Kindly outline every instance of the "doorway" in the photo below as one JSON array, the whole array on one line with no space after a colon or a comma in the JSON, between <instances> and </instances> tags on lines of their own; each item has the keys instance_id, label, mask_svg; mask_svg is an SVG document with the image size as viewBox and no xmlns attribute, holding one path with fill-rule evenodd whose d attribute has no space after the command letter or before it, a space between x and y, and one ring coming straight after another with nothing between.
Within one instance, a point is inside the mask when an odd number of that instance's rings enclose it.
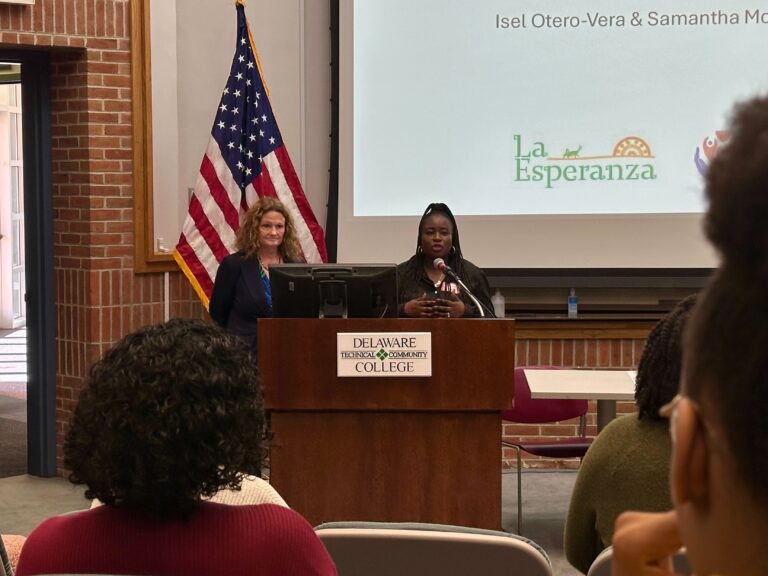
<instances>
[{"instance_id":1,"label":"doorway","mask_svg":"<svg viewBox=\"0 0 768 576\"><path fill-rule=\"evenodd\" d=\"M53 214L52 205L49 70L49 53L38 51L0 50L0 236L0 332L0 387L0 460L6 455L20 452L26 457L12 462L14 472L50 477L56 473L55 418L55 329L53 273ZM2 443L12 441L17 440L13 448Z\"/></svg>"},{"instance_id":2,"label":"doorway","mask_svg":"<svg viewBox=\"0 0 768 576\"><path fill-rule=\"evenodd\" d=\"M0 478L27 473L27 416L26 393L27 380L26 345L26 305L24 297L26 290L25 260L24 201L21 76L21 64L0 61Z\"/></svg>"}]
</instances>

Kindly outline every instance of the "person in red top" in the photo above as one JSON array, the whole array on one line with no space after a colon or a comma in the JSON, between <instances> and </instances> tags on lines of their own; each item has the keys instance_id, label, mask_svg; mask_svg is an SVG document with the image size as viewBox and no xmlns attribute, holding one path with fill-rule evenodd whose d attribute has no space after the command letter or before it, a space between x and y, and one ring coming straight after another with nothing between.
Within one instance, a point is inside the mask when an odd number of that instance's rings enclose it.
<instances>
[{"instance_id":1,"label":"person in red top","mask_svg":"<svg viewBox=\"0 0 768 576\"><path fill-rule=\"evenodd\" d=\"M294 510L271 504L232 506L203 501L223 488L237 488L246 474L260 474L265 424L259 381L249 347L217 326L199 321L176 319L163 324L143 328L123 338L92 367L65 440L64 461L73 483L86 485L86 498L98 498L105 506L47 519L31 533L23 548L17 570L17 576L58 573L159 574L164 575L336 575L334 563L310 525Z\"/></svg>"}]
</instances>

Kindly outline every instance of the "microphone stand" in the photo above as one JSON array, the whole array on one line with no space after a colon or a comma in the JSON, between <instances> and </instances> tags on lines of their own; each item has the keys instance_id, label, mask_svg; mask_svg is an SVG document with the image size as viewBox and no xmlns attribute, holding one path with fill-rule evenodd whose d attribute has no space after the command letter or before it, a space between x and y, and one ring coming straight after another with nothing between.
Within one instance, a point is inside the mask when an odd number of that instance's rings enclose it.
<instances>
[{"instance_id":1,"label":"microphone stand","mask_svg":"<svg viewBox=\"0 0 768 576\"><path fill-rule=\"evenodd\" d=\"M447 266L445 266L443 272L448 275L452 277L458 283L471 299L477 307L480 312L481 318L485 318L486 316L484 308L482 304L469 289L466 285L456 273L451 269ZM495 313L492 313L492 317L496 318L495 317Z\"/></svg>"}]
</instances>

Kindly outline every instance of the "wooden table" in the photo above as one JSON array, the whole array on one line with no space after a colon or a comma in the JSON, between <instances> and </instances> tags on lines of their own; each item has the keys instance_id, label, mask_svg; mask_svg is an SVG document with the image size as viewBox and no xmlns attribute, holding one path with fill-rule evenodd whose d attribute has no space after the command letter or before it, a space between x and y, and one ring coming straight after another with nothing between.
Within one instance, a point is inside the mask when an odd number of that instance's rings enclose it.
<instances>
[{"instance_id":1,"label":"wooden table","mask_svg":"<svg viewBox=\"0 0 768 576\"><path fill-rule=\"evenodd\" d=\"M553 370L525 369L525 373L531 393L531 398L588 399L597 399L597 422L598 432L616 416L616 400L634 400L636 371L616 370Z\"/></svg>"}]
</instances>

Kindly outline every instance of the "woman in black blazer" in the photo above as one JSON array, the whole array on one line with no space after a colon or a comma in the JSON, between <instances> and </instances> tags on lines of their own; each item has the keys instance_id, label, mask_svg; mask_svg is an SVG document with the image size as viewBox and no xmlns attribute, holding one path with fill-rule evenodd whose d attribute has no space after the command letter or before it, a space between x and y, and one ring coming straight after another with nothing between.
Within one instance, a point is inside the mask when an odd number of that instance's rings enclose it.
<instances>
[{"instance_id":1,"label":"woman in black blazer","mask_svg":"<svg viewBox=\"0 0 768 576\"><path fill-rule=\"evenodd\" d=\"M269 280L269 267L273 264L300 261L301 254L292 217L284 205L275 198L264 197L252 206L247 213L237 235L236 252L224 258L218 269L209 305L209 313L215 322L250 345L255 353L257 345L257 318L272 316L272 303Z\"/></svg>"}]
</instances>

